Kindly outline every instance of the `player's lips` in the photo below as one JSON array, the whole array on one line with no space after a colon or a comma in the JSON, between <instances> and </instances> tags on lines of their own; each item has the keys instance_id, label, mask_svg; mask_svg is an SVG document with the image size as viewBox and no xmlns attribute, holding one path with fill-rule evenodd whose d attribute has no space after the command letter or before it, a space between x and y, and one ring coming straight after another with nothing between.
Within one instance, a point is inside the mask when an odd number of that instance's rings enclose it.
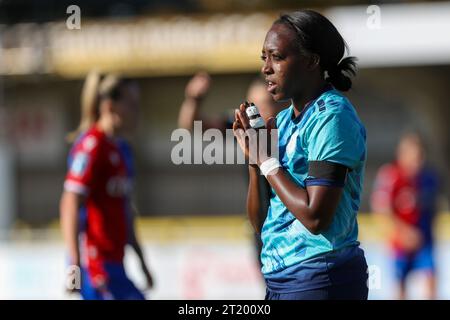
<instances>
[{"instance_id":1,"label":"player's lips","mask_svg":"<svg viewBox=\"0 0 450 320\"><path fill-rule=\"evenodd\" d=\"M274 82L266 79L267 87L267 91L273 94L275 91L277 87L277 84Z\"/></svg>"}]
</instances>

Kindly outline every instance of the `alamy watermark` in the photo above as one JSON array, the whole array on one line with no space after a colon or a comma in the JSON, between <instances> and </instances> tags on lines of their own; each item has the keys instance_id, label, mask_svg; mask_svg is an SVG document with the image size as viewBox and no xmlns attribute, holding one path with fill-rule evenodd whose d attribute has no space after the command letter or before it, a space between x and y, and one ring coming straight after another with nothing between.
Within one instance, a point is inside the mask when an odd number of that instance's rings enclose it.
<instances>
[{"instance_id":1,"label":"alamy watermark","mask_svg":"<svg viewBox=\"0 0 450 320\"><path fill-rule=\"evenodd\" d=\"M367 287L371 290L380 290L382 286L382 276L381 269L379 266L375 265L369 265L367 270L368 278L367 283Z\"/></svg>"},{"instance_id":2,"label":"alamy watermark","mask_svg":"<svg viewBox=\"0 0 450 320\"><path fill-rule=\"evenodd\" d=\"M81 270L79 266L75 265L71 265L67 267L66 272L66 284L65 282L66 287L69 291L78 290L80 290L81 286Z\"/></svg>"},{"instance_id":3,"label":"alamy watermark","mask_svg":"<svg viewBox=\"0 0 450 320\"><path fill-rule=\"evenodd\" d=\"M225 134L221 131L217 129L208 129L203 131L201 121L194 121L194 126L192 132L186 129L179 128L174 130L171 135L171 142L179 142L172 148L171 155L171 159L172 163L178 165L183 164L187 165L194 164L243 164L247 163L252 164L257 164L257 159L272 157L278 159L278 129L271 129L269 133L267 129L247 129L243 134L248 142L248 162L246 162L245 155L239 148L235 148L237 142L232 129L225 130ZM235 154L235 149L239 150ZM208 143L205 147L204 143Z\"/></svg>"},{"instance_id":4,"label":"alamy watermark","mask_svg":"<svg viewBox=\"0 0 450 320\"><path fill-rule=\"evenodd\" d=\"M367 7L366 12L369 15L367 19L366 24L367 28L371 29L372 30L376 30L381 28L381 8L377 5L371 5Z\"/></svg>"},{"instance_id":5,"label":"alamy watermark","mask_svg":"<svg viewBox=\"0 0 450 320\"><path fill-rule=\"evenodd\" d=\"M73 29L80 30L81 28L81 10L79 6L75 5L71 5L67 7L66 12L66 13L71 15L66 19L66 27L70 30L75 30Z\"/></svg>"}]
</instances>

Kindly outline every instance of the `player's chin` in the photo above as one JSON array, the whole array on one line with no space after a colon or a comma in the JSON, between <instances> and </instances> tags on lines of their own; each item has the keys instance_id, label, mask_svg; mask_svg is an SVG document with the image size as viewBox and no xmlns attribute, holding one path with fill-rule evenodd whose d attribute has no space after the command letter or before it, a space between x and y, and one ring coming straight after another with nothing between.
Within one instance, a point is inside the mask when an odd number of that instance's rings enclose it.
<instances>
[{"instance_id":1,"label":"player's chin","mask_svg":"<svg viewBox=\"0 0 450 320\"><path fill-rule=\"evenodd\" d=\"M272 93L271 93L273 100L277 102L281 102L289 100L289 99L282 91L278 91L278 90Z\"/></svg>"}]
</instances>

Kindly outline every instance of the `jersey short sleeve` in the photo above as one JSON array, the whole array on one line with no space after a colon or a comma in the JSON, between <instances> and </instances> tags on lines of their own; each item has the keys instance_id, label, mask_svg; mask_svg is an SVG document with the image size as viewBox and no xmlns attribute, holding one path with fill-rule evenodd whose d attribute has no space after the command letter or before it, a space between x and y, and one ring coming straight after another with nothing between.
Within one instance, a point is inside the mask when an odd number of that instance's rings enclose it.
<instances>
[{"instance_id":1,"label":"jersey short sleeve","mask_svg":"<svg viewBox=\"0 0 450 320\"><path fill-rule=\"evenodd\" d=\"M357 169L365 159L366 154L365 135L365 131L351 106L345 104L345 100L329 101L329 105L319 109L318 113L311 122L307 131L306 142L307 146L308 176L306 183L308 185L313 185L344 186L347 172Z\"/></svg>"},{"instance_id":2,"label":"jersey short sleeve","mask_svg":"<svg viewBox=\"0 0 450 320\"><path fill-rule=\"evenodd\" d=\"M336 112L326 112L319 114L312 126L307 139L308 161L325 161L340 164L352 170L365 158L365 134L363 129L351 111L340 110Z\"/></svg>"},{"instance_id":3,"label":"jersey short sleeve","mask_svg":"<svg viewBox=\"0 0 450 320\"><path fill-rule=\"evenodd\" d=\"M83 195L88 195L94 183L94 175L100 166L100 157L101 155L99 150L98 139L94 136L87 136L78 143L73 149L69 166L64 185L65 190L77 193Z\"/></svg>"}]
</instances>

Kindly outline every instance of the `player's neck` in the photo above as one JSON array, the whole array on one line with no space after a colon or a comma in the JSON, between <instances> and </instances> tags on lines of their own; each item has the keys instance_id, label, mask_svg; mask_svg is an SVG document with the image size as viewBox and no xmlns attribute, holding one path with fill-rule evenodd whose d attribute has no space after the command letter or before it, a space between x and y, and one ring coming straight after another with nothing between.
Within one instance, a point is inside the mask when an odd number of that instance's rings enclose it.
<instances>
[{"instance_id":1,"label":"player's neck","mask_svg":"<svg viewBox=\"0 0 450 320\"><path fill-rule=\"evenodd\" d=\"M304 90L298 97L293 97L292 101L294 108L294 114L296 118L309 103L318 97L325 91L328 86L327 82L323 80L315 82L311 87Z\"/></svg>"},{"instance_id":2,"label":"player's neck","mask_svg":"<svg viewBox=\"0 0 450 320\"><path fill-rule=\"evenodd\" d=\"M99 118L101 119L97 122L97 126L98 130L102 132L107 136L111 138L115 137L117 134L117 130L115 129L113 124L111 120L107 118Z\"/></svg>"}]
</instances>

